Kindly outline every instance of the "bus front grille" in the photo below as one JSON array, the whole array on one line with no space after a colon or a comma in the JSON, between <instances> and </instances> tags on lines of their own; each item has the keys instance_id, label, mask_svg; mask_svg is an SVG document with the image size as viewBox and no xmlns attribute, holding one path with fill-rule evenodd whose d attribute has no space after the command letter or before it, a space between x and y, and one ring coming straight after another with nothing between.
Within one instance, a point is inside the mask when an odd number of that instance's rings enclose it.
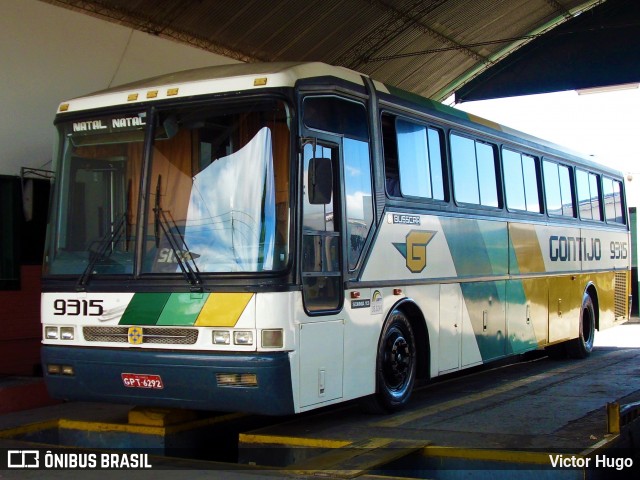
<instances>
[{"instance_id":1,"label":"bus front grille","mask_svg":"<svg viewBox=\"0 0 640 480\"><path fill-rule=\"evenodd\" d=\"M138 327L142 329L142 344L149 344L184 345L192 345L196 343L198 336L198 330L193 328L171 328L149 327ZM129 327L83 327L83 334L86 341L93 342L129 343Z\"/></svg>"}]
</instances>

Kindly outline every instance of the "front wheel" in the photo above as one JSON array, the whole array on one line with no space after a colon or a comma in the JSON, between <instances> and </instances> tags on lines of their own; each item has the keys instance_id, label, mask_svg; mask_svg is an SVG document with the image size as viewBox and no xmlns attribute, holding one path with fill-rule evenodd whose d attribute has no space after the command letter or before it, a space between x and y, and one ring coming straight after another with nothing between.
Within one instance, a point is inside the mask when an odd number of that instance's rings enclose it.
<instances>
[{"instance_id":1,"label":"front wheel","mask_svg":"<svg viewBox=\"0 0 640 480\"><path fill-rule=\"evenodd\" d=\"M580 316L579 335L576 339L569 341L566 346L566 350L569 357L579 359L587 358L593 350L595 331L595 308L590 295L586 292L583 297Z\"/></svg>"},{"instance_id":2,"label":"front wheel","mask_svg":"<svg viewBox=\"0 0 640 480\"><path fill-rule=\"evenodd\" d=\"M405 314L400 310L396 309L390 315L384 325L377 350L376 371L376 391L374 395L363 399L362 404L365 410L374 413L387 413L399 410L407 404L411 395L416 375L416 343L412 328Z\"/></svg>"}]
</instances>

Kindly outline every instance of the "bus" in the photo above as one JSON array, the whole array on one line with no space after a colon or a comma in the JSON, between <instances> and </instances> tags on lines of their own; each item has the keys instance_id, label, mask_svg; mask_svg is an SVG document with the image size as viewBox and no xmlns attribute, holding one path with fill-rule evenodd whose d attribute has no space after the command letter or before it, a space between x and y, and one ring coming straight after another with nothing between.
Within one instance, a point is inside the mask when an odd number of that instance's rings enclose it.
<instances>
[{"instance_id":1,"label":"bus","mask_svg":"<svg viewBox=\"0 0 640 480\"><path fill-rule=\"evenodd\" d=\"M618 172L556 146L374 80L354 71L319 63L227 64L155 77L60 103L55 122L58 133L56 175L44 262L41 305L43 370L49 391L54 398L212 411L239 411L271 415L292 414L358 398L367 411L392 412L407 406L413 387L435 377L537 349L549 348L554 355L583 358L592 351L595 331L628 321L630 306L630 244L624 178Z\"/></svg>"}]
</instances>

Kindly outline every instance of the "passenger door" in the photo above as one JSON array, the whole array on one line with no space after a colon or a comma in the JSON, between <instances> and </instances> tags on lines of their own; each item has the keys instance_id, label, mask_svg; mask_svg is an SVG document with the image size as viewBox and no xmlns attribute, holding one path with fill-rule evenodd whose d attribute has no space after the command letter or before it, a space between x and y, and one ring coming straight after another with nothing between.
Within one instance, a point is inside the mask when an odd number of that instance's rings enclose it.
<instances>
[{"instance_id":1,"label":"passenger door","mask_svg":"<svg viewBox=\"0 0 640 480\"><path fill-rule=\"evenodd\" d=\"M305 308L309 313L338 311L342 308L343 296L343 289L340 223L338 214L339 210L336 193L338 162L340 151L338 144L316 142L315 138L313 142L305 143L303 147L304 191L301 269L302 273L303 295ZM321 198L313 192L321 182L331 184L328 198ZM322 161L318 159L328 159L323 169L316 168Z\"/></svg>"}]
</instances>

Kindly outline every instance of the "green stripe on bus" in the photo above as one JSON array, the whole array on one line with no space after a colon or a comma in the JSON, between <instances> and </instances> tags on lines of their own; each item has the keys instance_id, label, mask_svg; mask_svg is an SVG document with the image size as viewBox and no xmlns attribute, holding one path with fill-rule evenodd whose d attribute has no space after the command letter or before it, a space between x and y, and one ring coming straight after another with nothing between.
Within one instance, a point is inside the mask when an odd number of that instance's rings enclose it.
<instances>
[{"instance_id":1,"label":"green stripe on bus","mask_svg":"<svg viewBox=\"0 0 640 480\"><path fill-rule=\"evenodd\" d=\"M500 299L504 297L505 281L485 282L463 283L460 285L476 340L483 362L504 356L506 347L505 336L506 327L505 323L504 304Z\"/></svg>"},{"instance_id":2,"label":"green stripe on bus","mask_svg":"<svg viewBox=\"0 0 640 480\"><path fill-rule=\"evenodd\" d=\"M506 312L507 324L507 354L513 354L523 352L537 348L538 342L531 317L531 312L528 313L527 300L524 288L523 282L519 280L510 280L507 284Z\"/></svg>"},{"instance_id":3,"label":"green stripe on bus","mask_svg":"<svg viewBox=\"0 0 640 480\"><path fill-rule=\"evenodd\" d=\"M479 281L460 285L478 347L483 361L499 358L509 353L522 351L536 347L537 343L532 325L526 324L526 308L527 298L521 282L489 281ZM454 219L442 219L443 228L452 257L457 275L463 277L503 275L520 271L508 233L506 223L480 220ZM508 322L506 314L509 310L518 320Z\"/></svg>"},{"instance_id":4,"label":"green stripe on bus","mask_svg":"<svg viewBox=\"0 0 640 480\"><path fill-rule=\"evenodd\" d=\"M171 294L169 293L136 293L131 300L124 313L119 323L121 325L155 325L157 322Z\"/></svg>"},{"instance_id":5,"label":"green stripe on bus","mask_svg":"<svg viewBox=\"0 0 640 480\"><path fill-rule=\"evenodd\" d=\"M168 300L157 322L157 325L162 325L191 326L195 324L196 320L202 309L209 295L201 293L173 293Z\"/></svg>"},{"instance_id":6,"label":"green stripe on bus","mask_svg":"<svg viewBox=\"0 0 640 480\"><path fill-rule=\"evenodd\" d=\"M476 220L455 218L449 219L442 218L441 222L458 277L500 275L508 273L508 257L506 250L508 239L505 222L478 221Z\"/></svg>"}]
</instances>

